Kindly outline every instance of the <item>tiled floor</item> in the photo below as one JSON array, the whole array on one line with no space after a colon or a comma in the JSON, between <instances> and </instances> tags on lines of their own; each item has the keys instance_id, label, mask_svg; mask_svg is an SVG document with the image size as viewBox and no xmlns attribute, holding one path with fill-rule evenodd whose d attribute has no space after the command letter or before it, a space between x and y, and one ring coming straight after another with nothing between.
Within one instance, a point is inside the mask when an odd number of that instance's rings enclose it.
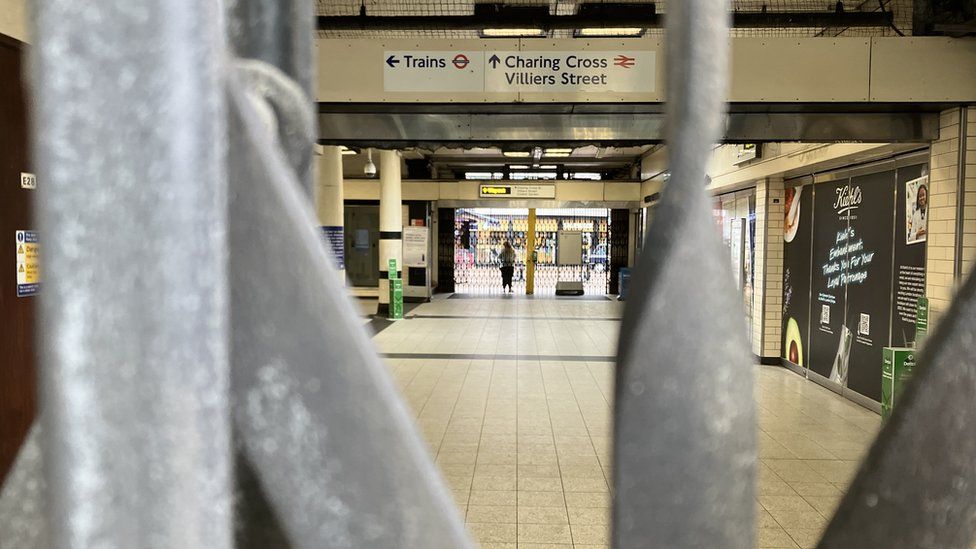
<instances>
[{"instance_id":1,"label":"tiled floor","mask_svg":"<svg viewBox=\"0 0 976 549\"><path fill-rule=\"evenodd\" d=\"M375 337L407 399L473 535L485 548L608 548L608 522L613 375L612 361L622 305L608 301L502 299L439 300L416 308L407 320L393 324ZM812 547L879 425L879 417L782 368L756 367L759 430L758 548Z\"/></svg>"}]
</instances>

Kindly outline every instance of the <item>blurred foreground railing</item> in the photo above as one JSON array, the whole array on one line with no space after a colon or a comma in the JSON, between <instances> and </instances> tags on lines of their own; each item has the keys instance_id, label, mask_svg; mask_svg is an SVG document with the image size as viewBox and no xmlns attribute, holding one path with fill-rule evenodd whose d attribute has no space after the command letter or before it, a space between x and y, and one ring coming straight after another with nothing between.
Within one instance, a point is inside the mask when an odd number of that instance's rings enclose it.
<instances>
[{"instance_id":1,"label":"blurred foreground railing","mask_svg":"<svg viewBox=\"0 0 976 549\"><path fill-rule=\"evenodd\" d=\"M41 178L39 215L49 282L41 299L42 413L0 495L0 547L196 548L263 547L469 548L460 519L393 384L364 332L319 240L307 197L312 142L312 3L298 0L270 3L240 0L222 11L217 3L171 0L149 5L116 1L50 0L37 3L33 68L35 146ZM671 180L653 223L622 327L617 385L613 538L616 548L749 548L754 545L755 424L751 367L731 277L712 226L704 184L706 159L721 129L728 69L727 6L716 0L691 0L670 4L668 70ZM924 354L916 382L883 432L825 535L823 547L969 547L976 517L976 409L973 405L976 299L972 280Z\"/></svg>"}]
</instances>

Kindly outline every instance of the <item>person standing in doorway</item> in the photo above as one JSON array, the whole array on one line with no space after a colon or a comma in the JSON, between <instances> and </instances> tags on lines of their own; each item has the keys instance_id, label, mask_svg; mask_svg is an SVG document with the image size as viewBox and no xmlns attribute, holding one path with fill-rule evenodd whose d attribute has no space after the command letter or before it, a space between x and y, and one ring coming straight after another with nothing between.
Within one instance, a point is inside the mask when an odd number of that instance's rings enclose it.
<instances>
[{"instance_id":1,"label":"person standing in doorway","mask_svg":"<svg viewBox=\"0 0 976 549\"><path fill-rule=\"evenodd\" d=\"M503 248L499 256L503 287L503 292L507 286L509 293L513 292L512 286L512 282L514 271L514 267L516 260L516 253L510 242L506 241L503 244Z\"/></svg>"}]
</instances>

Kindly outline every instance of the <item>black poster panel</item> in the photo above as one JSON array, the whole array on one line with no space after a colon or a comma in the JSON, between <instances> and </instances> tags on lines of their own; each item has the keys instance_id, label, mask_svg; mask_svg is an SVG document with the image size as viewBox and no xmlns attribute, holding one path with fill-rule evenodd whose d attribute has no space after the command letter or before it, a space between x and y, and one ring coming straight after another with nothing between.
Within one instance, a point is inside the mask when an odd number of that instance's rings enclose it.
<instances>
[{"instance_id":1,"label":"black poster panel","mask_svg":"<svg viewBox=\"0 0 976 549\"><path fill-rule=\"evenodd\" d=\"M849 198L848 213L849 228L846 239L848 265L847 274L847 319L845 324L853 335L850 353L847 384L850 389L877 401L881 400L882 355L884 347L889 345L889 336L892 294L891 274L895 199L895 173L893 170L853 178L841 195Z\"/></svg>"},{"instance_id":2,"label":"black poster panel","mask_svg":"<svg viewBox=\"0 0 976 549\"><path fill-rule=\"evenodd\" d=\"M848 264L847 248L848 222L847 218L851 199L846 193L849 189L849 179L836 182L816 185L813 209L815 220L812 241L812 291L810 323L809 369L842 385L846 383L852 337L852 333L845 325L846 303L846 288L845 283Z\"/></svg>"},{"instance_id":3,"label":"black poster panel","mask_svg":"<svg viewBox=\"0 0 976 549\"><path fill-rule=\"evenodd\" d=\"M807 367L808 334L810 303L810 257L811 235L813 223L813 186L808 186L787 187L784 197L784 219L768 221L783 223L784 234L783 308L781 353L782 357L799 366Z\"/></svg>"},{"instance_id":4,"label":"black poster panel","mask_svg":"<svg viewBox=\"0 0 976 549\"><path fill-rule=\"evenodd\" d=\"M925 269L927 245L925 231L920 230L918 220L927 218L928 200L928 178L922 175L928 172L924 164L897 169L896 175L897 206L895 220L894 270L893 275L895 288L894 299L892 303L892 347L906 347L915 341L915 325L918 299L925 295Z\"/></svg>"}]
</instances>

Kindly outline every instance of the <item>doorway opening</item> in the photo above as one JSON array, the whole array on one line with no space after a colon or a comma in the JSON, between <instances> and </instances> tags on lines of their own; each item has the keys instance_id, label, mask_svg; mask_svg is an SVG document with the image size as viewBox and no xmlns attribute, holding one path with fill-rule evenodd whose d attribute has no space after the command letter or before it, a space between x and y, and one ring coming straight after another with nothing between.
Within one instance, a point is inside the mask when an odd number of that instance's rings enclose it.
<instances>
[{"instance_id":1,"label":"doorway opening","mask_svg":"<svg viewBox=\"0 0 976 549\"><path fill-rule=\"evenodd\" d=\"M555 295L557 281L583 282L586 295L606 295L609 290L610 268L610 210L605 208L555 208L536 210L535 249L537 255L534 283L534 295ZM503 294L499 255L506 240L515 248L516 260L513 287L515 294L525 294L528 272L526 265L528 251L528 208L460 208L455 210L455 270L455 294ZM558 235L560 231L579 232L582 238L581 263L572 265L558 265Z\"/></svg>"}]
</instances>

